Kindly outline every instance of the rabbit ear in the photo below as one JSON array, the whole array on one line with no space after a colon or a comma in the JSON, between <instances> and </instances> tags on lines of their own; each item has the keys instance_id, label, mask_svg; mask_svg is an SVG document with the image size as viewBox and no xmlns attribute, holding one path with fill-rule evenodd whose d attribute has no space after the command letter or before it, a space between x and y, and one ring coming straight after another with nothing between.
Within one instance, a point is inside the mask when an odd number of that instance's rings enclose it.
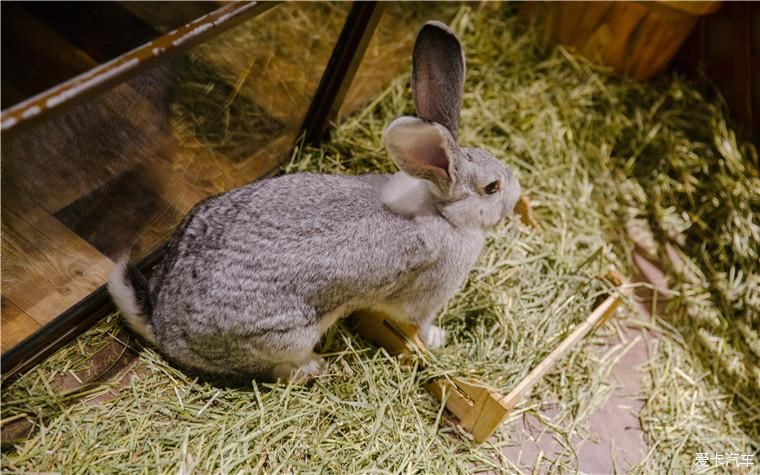
<instances>
[{"instance_id":1,"label":"rabbit ear","mask_svg":"<svg viewBox=\"0 0 760 475\"><path fill-rule=\"evenodd\" d=\"M428 21L417 35L413 53L412 86L417 114L420 118L439 123L448 129L455 140L457 139L459 117L462 100L465 71L465 60L461 44L453 32L443 23L436 21Z\"/></svg>"},{"instance_id":2,"label":"rabbit ear","mask_svg":"<svg viewBox=\"0 0 760 475\"><path fill-rule=\"evenodd\" d=\"M457 144L446 128L438 124L429 122L413 117L402 117L393 121L385 131L383 137L384 144L392 160L398 165L401 170L414 177L426 180L436 185L443 194L447 194L456 183L459 170L459 153Z\"/></svg>"}]
</instances>

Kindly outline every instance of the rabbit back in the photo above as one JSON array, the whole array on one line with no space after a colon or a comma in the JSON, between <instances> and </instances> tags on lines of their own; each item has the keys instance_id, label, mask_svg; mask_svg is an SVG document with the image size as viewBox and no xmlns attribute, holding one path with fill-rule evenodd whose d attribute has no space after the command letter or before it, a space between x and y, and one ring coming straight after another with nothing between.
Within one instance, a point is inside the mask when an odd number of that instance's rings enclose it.
<instances>
[{"instance_id":1,"label":"rabbit back","mask_svg":"<svg viewBox=\"0 0 760 475\"><path fill-rule=\"evenodd\" d=\"M150 283L154 307L151 323L162 350L182 363L211 372L220 372L231 367L245 368L244 372L256 372L257 366L270 364L278 358L291 359L293 351L313 348L322 333L338 318L357 308L380 308L398 315L428 317L458 288L483 244L467 236L459 236L444 219L437 215L408 217L389 212L379 196L390 175L365 175L353 177L309 174L294 174L257 182L200 203L183 222L170 246L169 256Z\"/></svg>"}]
</instances>

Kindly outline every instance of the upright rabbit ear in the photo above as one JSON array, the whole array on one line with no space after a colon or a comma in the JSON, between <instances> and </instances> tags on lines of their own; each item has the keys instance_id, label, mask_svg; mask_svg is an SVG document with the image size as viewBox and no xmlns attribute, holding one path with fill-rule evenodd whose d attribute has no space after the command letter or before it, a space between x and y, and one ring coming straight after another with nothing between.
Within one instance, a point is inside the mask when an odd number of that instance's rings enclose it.
<instances>
[{"instance_id":1,"label":"upright rabbit ear","mask_svg":"<svg viewBox=\"0 0 760 475\"><path fill-rule=\"evenodd\" d=\"M441 22L429 21L422 28L417 36L413 53L412 87L418 117L441 124L448 129L455 140L457 139L459 118L462 100L465 71L465 60L461 44L451 29Z\"/></svg>"}]
</instances>

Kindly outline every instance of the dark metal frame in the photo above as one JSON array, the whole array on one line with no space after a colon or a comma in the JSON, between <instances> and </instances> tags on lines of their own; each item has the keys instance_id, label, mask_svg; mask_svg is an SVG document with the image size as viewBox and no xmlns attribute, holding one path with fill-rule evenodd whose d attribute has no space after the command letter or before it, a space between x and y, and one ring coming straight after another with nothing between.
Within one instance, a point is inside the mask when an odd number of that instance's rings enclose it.
<instances>
[{"instance_id":1,"label":"dark metal frame","mask_svg":"<svg viewBox=\"0 0 760 475\"><path fill-rule=\"evenodd\" d=\"M356 1L349 13L309 109L306 114L301 128L306 143L315 144L323 140L330 124L336 117L363 57L370 40L382 13L382 4L376 1Z\"/></svg>"},{"instance_id":2,"label":"dark metal frame","mask_svg":"<svg viewBox=\"0 0 760 475\"><path fill-rule=\"evenodd\" d=\"M382 6L377 2L354 1L303 123L300 136L305 136L307 141L315 143L324 138L330 123L335 118L362 59L367 46L382 13ZM91 327L101 319L116 310L104 285L70 308L46 325L3 354L0 361L3 382L8 382L31 368ZM252 1L249 7L236 15L234 23L188 40L186 49L208 39L232 26L261 13L275 4L266 2L262 5ZM164 244L138 263L138 268L145 273L149 273L165 254ZM117 83L112 81L103 82L85 93L77 95L76 100L80 101L91 98ZM20 116L24 109L19 106L34 107L37 98L58 92L71 81L9 109L16 110ZM158 60L149 60L139 63L140 68L129 71L129 75L120 76L122 81L147 68L159 64ZM3 123L12 116L3 111ZM203 18L189 24L198 26ZM126 55L145 48L141 47ZM12 124L14 130L19 124ZM52 111L47 109L45 115Z\"/></svg>"}]
</instances>

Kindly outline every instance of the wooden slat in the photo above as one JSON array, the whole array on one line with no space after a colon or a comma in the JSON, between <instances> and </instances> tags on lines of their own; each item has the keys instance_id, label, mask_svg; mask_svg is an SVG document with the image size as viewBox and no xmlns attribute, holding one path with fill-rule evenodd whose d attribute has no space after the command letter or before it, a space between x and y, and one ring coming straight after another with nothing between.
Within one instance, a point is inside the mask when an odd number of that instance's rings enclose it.
<instances>
[{"instance_id":1,"label":"wooden slat","mask_svg":"<svg viewBox=\"0 0 760 475\"><path fill-rule=\"evenodd\" d=\"M166 33L213 11L218 7L214 2L206 1L174 1L170 2L162 1L118 1L119 4L144 22L162 33Z\"/></svg>"},{"instance_id":2,"label":"wooden slat","mask_svg":"<svg viewBox=\"0 0 760 475\"><path fill-rule=\"evenodd\" d=\"M20 309L7 298L1 297L2 307L0 312L2 316L2 323L0 327L0 332L2 341L1 346L2 353L4 353L28 336L40 328L42 326Z\"/></svg>"},{"instance_id":3,"label":"wooden slat","mask_svg":"<svg viewBox=\"0 0 760 475\"><path fill-rule=\"evenodd\" d=\"M4 25L5 29L3 33L13 42L12 48L28 48L35 56L26 59L44 61L46 68L43 72L60 71L60 75L70 78L98 64L94 59L58 33L40 21L17 3L9 3L3 10L3 14L10 17Z\"/></svg>"},{"instance_id":4,"label":"wooden slat","mask_svg":"<svg viewBox=\"0 0 760 475\"><path fill-rule=\"evenodd\" d=\"M91 57L100 62L107 61L154 39L160 34L147 25L116 2L26 2L21 5L33 15L83 50Z\"/></svg>"},{"instance_id":5,"label":"wooden slat","mask_svg":"<svg viewBox=\"0 0 760 475\"><path fill-rule=\"evenodd\" d=\"M45 324L96 289L105 282L113 263L54 218L16 188L6 184L3 188L2 211L2 255L2 295L9 300L38 323Z\"/></svg>"},{"instance_id":6,"label":"wooden slat","mask_svg":"<svg viewBox=\"0 0 760 475\"><path fill-rule=\"evenodd\" d=\"M520 9L525 13L537 16L543 20L546 33L562 44L576 49L580 54L592 61L613 67L616 71L645 81L664 68L671 59L696 23L698 17L664 5L659 2L617 2L613 1L585 2L525 2Z\"/></svg>"},{"instance_id":7,"label":"wooden slat","mask_svg":"<svg viewBox=\"0 0 760 475\"><path fill-rule=\"evenodd\" d=\"M96 65L95 61L60 35L42 23L16 2L5 2L2 7L3 18L2 27L2 56L3 80L12 84L27 97L40 92L59 83L70 79Z\"/></svg>"}]
</instances>

